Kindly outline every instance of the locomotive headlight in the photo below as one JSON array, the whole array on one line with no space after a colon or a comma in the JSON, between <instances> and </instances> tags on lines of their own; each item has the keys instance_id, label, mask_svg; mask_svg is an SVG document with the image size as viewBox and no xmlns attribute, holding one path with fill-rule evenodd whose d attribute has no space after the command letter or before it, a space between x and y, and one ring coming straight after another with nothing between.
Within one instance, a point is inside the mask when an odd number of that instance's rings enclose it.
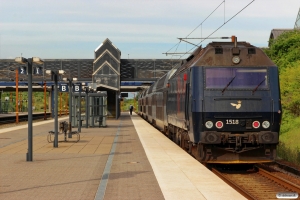
<instances>
[{"instance_id":1,"label":"locomotive headlight","mask_svg":"<svg viewBox=\"0 0 300 200\"><path fill-rule=\"evenodd\" d=\"M232 61L234 64L238 64L240 61L240 60L239 56L234 56L233 58L232 56Z\"/></svg>"},{"instance_id":2,"label":"locomotive headlight","mask_svg":"<svg viewBox=\"0 0 300 200\"><path fill-rule=\"evenodd\" d=\"M213 127L213 122L211 121L207 121L205 124L206 128L210 129L211 128Z\"/></svg>"},{"instance_id":3,"label":"locomotive headlight","mask_svg":"<svg viewBox=\"0 0 300 200\"><path fill-rule=\"evenodd\" d=\"M270 122L269 121L265 121L262 123L262 127L266 129L270 127Z\"/></svg>"}]
</instances>

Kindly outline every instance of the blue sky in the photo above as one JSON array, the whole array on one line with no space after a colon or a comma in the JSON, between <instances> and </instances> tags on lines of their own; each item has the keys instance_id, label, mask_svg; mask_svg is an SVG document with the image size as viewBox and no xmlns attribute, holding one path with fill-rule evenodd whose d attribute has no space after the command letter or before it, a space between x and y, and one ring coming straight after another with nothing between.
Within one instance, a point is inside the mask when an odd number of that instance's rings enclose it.
<instances>
[{"instance_id":1,"label":"blue sky","mask_svg":"<svg viewBox=\"0 0 300 200\"><path fill-rule=\"evenodd\" d=\"M162 54L174 47L170 52L176 51L177 37L185 37L201 23L223 0L137 0L36 0L0 0L0 59L14 58L21 55L25 57L37 56L46 59L56 58L69 59L94 59L94 50L108 37L122 52L121 58L142 59L169 59L173 57ZM233 19L211 36L218 37L236 35L239 41L246 41L260 47L266 47L271 29L276 28L293 28L300 5L299 0L256 0ZM253 0L226 0L211 16L188 37L206 37ZM194 46L181 42L177 49L177 53L188 51ZM204 46L212 40L207 40L203 42ZM198 44L199 41L192 41Z\"/></svg>"}]
</instances>

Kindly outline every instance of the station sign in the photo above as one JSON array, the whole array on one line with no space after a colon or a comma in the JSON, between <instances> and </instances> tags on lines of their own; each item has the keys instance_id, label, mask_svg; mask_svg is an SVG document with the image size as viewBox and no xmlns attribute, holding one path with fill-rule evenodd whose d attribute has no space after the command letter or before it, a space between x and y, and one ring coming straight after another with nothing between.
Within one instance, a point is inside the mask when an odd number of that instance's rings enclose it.
<instances>
[{"instance_id":1,"label":"station sign","mask_svg":"<svg viewBox=\"0 0 300 200\"><path fill-rule=\"evenodd\" d=\"M59 92L68 92L70 91L69 86L66 82L65 84L63 83L59 85ZM73 88L72 92L82 92L82 90L81 83L75 83L77 84L73 84L72 90Z\"/></svg>"},{"instance_id":2,"label":"station sign","mask_svg":"<svg viewBox=\"0 0 300 200\"><path fill-rule=\"evenodd\" d=\"M18 68L18 73L21 74L27 74L26 67L22 66Z\"/></svg>"},{"instance_id":3,"label":"station sign","mask_svg":"<svg viewBox=\"0 0 300 200\"><path fill-rule=\"evenodd\" d=\"M33 74L38 75L42 75L43 74L42 71L42 67L35 67L33 70Z\"/></svg>"},{"instance_id":4,"label":"station sign","mask_svg":"<svg viewBox=\"0 0 300 200\"><path fill-rule=\"evenodd\" d=\"M62 92L69 92L69 88L68 84L60 84L59 87L59 91Z\"/></svg>"},{"instance_id":5,"label":"station sign","mask_svg":"<svg viewBox=\"0 0 300 200\"><path fill-rule=\"evenodd\" d=\"M73 87L73 92L82 92L82 90L81 83L75 83Z\"/></svg>"}]
</instances>

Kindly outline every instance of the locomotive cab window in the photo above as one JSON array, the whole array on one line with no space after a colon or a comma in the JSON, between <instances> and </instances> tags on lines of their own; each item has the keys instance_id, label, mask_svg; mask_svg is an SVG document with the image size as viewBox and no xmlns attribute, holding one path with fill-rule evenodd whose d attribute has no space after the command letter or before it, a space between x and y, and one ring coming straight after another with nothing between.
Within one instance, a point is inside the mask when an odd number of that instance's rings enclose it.
<instances>
[{"instance_id":1,"label":"locomotive cab window","mask_svg":"<svg viewBox=\"0 0 300 200\"><path fill-rule=\"evenodd\" d=\"M259 90L264 89L264 90L268 89L267 72L268 72L266 68L245 68L221 67L219 68L205 68L205 81L206 89L223 89L226 87L227 90L234 89L232 90L239 89L247 89L252 90L256 88Z\"/></svg>"}]
</instances>

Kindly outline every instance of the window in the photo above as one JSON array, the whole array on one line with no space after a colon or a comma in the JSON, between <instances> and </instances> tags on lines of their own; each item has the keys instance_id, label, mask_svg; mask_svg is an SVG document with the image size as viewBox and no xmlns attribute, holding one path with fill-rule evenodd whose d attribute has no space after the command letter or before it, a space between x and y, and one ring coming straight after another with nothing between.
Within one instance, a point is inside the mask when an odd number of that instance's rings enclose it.
<instances>
[{"instance_id":1,"label":"window","mask_svg":"<svg viewBox=\"0 0 300 200\"><path fill-rule=\"evenodd\" d=\"M206 89L224 89L228 84L227 90L234 89L250 89L252 90L258 87L258 89L268 89L267 73L267 69L265 68L257 68L259 67L251 68L225 68L218 67L220 68L206 68L205 71L205 81Z\"/></svg>"}]
</instances>

